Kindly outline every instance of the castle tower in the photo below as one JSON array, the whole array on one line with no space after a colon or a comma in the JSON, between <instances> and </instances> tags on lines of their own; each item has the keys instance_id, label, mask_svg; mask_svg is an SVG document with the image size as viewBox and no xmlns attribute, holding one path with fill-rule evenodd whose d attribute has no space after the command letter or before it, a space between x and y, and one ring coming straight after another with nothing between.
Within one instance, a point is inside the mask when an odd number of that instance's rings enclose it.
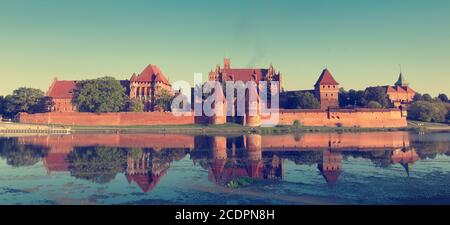
<instances>
[{"instance_id":1,"label":"castle tower","mask_svg":"<svg viewBox=\"0 0 450 225\"><path fill-rule=\"evenodd\" d=\"M155 110L156 103L156 99L158 99L164 90L173 96L174 94L172 87L169 81L161 71L156 65L149 64L139 75L133 74L130 79L130 99L138 99L144 102L146 106L146 111L151 111Z\"/></svg>"},{"instance_id":2,"label":"castle tower","mask_svg":"<svg viewBox=\"0 0 450 225\"><path fill-rule=\"evenodd\" d=\"M248 87L248 91L246 97L245 118L245 125L252 127L257 127L261 125L260 110L260 99L258 91L256 85Z\"/></svg>"},{"instance_id":3,"label":"castle tower","mask_svg":"<svg viewBox=\"0 0 450 225\"><path fill-rule=\"evenodd\" d=\"M229 58L225 58L224 61L224 69L231 69L231 60Z\"/></svg>"},{"instance_id":4,"label":"castle tower","mask_svg":"<svg viewBox=\"0 0 450 225\"><path fill-rule=\"evenodd\" d=\"M320 101L321 109L325 110L331 107L339 107L339 102L338 98L339 94L339 85L336 81L331 74L328 69L324 69L315 85L315 94L319 101Z\"/></svg>"},{"instance_id":5,"label":"castle tower","mask_svg":"<svg viewBox=\"0 0 450 225\"><path fill-rule=\"evenodd\" d=\"M400 71L399 77L397 81L394 85L396 86L400 86L404 87L409 86L409 84L406 80L401 72Z\"/></svg>"},{"instance_id":6,"label":"castle tower","mask_svg":"<svg viewBox=\"0 0 450 225\"><path fill-rule=\"evenodd\" d=\"M226 124L227 120L227 103L226 98L224 95L222 88L217 82L214 88L215 101L213 104L213 109L215 113L211 118L211 123L214 124Z\"/></svg>"}]
</instances>

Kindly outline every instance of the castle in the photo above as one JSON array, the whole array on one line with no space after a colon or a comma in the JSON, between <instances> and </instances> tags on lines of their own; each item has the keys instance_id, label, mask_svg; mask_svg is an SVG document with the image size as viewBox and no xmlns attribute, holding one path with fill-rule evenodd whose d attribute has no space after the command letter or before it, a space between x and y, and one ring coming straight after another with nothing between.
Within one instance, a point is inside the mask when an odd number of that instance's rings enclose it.
<instances>
[{"instance_id":1,"label":"castle","mask_svg":"<svg viewBox=\"0 0 450 225\"><path fill-rule=\"evenodd\" d=\"M413 99L416 94L416 93L413 89L409 87L409 84L404 77L402 73L400 73L398 80L394 85L395 86L383 86L385 92L388 96L393 106L398 108L406 106L413 101Z\"/></svg>"},{"instance_id":2,"label":"castle","mask_svg":"<svg viewBox=\"0 0 450 225\"><path fill-rule=\"evenodd\" d=\"M145 107L145 111L159 111L162 109L155 108L156 99L161 95L163 91L167 91L168 93L173 95L172 87L169 81L157 66L150 64L139 74L137 76L134 72L129 80L121 80L119 81L125 90L131 100L138 100L143 102ZM70 80L58 80L56 77L45 94L53 99L54 104L51 110L53 112L73 112L77 111L76 107L72 102L73 95L78 81Z\"/></svg>"},{"instance_id":3,"label":"castle","mask_svg":"<svg viewBox=\"0 0 450 225\"><path fill-rule=\"evenodd\" d=\"M98 114L77 112L76 108L72 103L72 97L78 81L60 81L55 79L46 94L53 98L54 104L50 113L34 114L20 113L19 118L20 122L47 124L78 125L103 125L120 126L153 125L222 124L229 122L237 123L245 126L256 127L261 126L266 118L262 115L261 108L272 108L270 99L273 94L280 94L280 107L278 111L278 125L291 125L296 123L308 126L351 127L383 128L407 127L407 114L403 105L411 101L415 93L408 85L401 73L396 85L384 87L391 101L396 107L387 109L339 108L339 84L327 68L322 71L312 90L282 91L282 74L271 65L266 68L232 68L230 59L225 59L223 67L218 66L209 73L209 81L218 81L222 84L227 81L254 81L256 85L245 90L245 111L238 115L237 98L227 101L223 92L213 92L215 99L222 99L222 101L215 101L211 106L215 114L206 116L203 109L206 103L206 99L194 97L191 93L191 105L200 104L202 109L200 117L194 106L191 111L196 115L176 117L170 112L163 112L155 104L162 92L166 92L173 96L176 94L169 81L156 65L149 65L139 74L133 74L129 80L120 81L130 99L141 101L145 104L145 112L139 113L122 112ZM287 109L283 108L287 100L286 96L297 92L308 92L316 97L320 103L320 109ZM274 90L272 86L267 86L263 89L262 82L278 84ZM261 89L268 92L268 99L261 99ZM250 96L256 96L256 101L249 101Z\"/></svg>"}]
</instances>

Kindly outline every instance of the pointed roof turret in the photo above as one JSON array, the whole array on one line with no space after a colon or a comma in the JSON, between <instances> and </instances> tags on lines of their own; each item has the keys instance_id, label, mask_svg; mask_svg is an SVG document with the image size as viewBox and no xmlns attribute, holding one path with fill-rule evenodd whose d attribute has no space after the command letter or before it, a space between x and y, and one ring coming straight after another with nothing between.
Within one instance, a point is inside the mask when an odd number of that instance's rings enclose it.
<instances>
[{"instance_id":1,"label":"pointed roof turret","mask_svg":"<svg viewBox=\"0 0 450 225\"><path fill-rule=\"evenodd\" d=\"M316 85L337 85L340 83L336 82L336 81L329 71L328 69L324 69L321 74L319 78L316 83Z\"/></svg>"},{"instance_id":2,"label":"pointed roof turret","mask_svg":"<svg viewBox=\"0 0 450 225\"><path fill-rule=\"evenodd\" d=\"M135 73L134 72L130 79L130 81L136 81L137 77Z\"/></svg>"},{"instance_id":3,"label":"pointed roof turret","mask_svg":"<svg viewBox=\"0 0 450 225\"><path fill-rule=\"evenodd\" d=\"M409 84L402 74L401 72L400 72L398 80L395 84L397 86L408 86Z\"/></svg>"}]
</instances>

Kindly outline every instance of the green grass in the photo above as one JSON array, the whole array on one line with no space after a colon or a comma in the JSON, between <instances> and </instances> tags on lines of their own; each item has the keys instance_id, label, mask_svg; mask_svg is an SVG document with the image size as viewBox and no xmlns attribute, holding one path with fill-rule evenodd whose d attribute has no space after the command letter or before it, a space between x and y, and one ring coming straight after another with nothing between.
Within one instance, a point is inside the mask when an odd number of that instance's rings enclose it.
<instances>
[{"instance_id":1,"label":"green grass","mask_svg":"<svg viewBox=\"0 0 450 225\"><path fill-rule=\"evenodd\" d=\"M272 127L255 127L257 128L248 127L233 123L229 123L221 125L201 125L197 124L187 125L165 125L143 126L69 126L75 133L152 133L168 133L212 135L216 134L227 135L233 135L250 134L250 133L271 135L291 133L320 132L358 132L381 131L390 131L407 130L407 128L369 128L347 127L319 127L291 126L283 125Z\"/></svg>"},{"instance_id":2,"label":"green grass","mask_svg":"<svg viewBox=\"0 0 450 225\"><path fill-rule=\"evenodd\" d=\"M408 120L408 128L412 130L421 131L419 132L434 131L450 131L450 127L449 124L443 123L424 122L420 121Z\"/></svg>"}]
</instances>

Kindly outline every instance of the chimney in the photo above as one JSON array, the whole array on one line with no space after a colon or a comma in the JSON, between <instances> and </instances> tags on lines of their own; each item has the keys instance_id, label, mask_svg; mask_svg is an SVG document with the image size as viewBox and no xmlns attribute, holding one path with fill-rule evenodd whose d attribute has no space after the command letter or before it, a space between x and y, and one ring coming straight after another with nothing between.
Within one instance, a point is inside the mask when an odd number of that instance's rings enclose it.
<instances>
[{"instance_id":1,"label":"chimney","mask_svg":"<svg viewBox=\"0 0 450 225\"><path fill-rule=\"evenodd\" d=\"M224 69L230 69L231 67L231 62L229 58L225 58L224 61Z\"/></svg>"}]
</instances>

